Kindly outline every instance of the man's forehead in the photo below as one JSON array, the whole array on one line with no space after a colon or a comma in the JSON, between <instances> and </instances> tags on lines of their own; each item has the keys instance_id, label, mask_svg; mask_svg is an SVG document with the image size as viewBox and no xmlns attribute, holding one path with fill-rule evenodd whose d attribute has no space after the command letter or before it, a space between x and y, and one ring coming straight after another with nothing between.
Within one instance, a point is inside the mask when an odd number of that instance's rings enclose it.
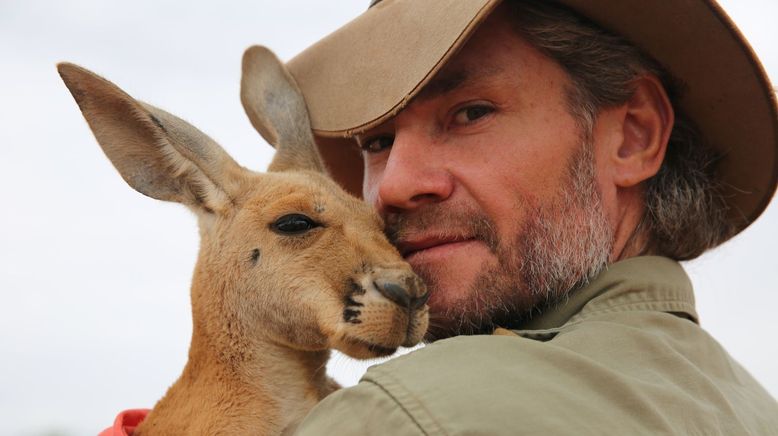
<instances>
[{"instance_id":1,"label":"man's forehead","mask_svg":"<svg viewBox=\"0 0 778 436\"><path fill-rule=\"evenodd\" d=\"M454 63L442 70L420 91L415 100L428 100L439 96L444 95L461 88L474 85L486 81L499 75L504 72L504 68L497 65L480 65L476 63L472 63L458 64Z\"/></svg>"},{"instance_id":2,"label":"man's forehead","mask_svg":"<svg viewBox=\"0 0 778 436\"><path fill-rule=\"evenodd\" d=\"M417 95L417 100L423 100L445 94L462 87L485 82L503 73L508 69L514 69L518 64L515 51L508 49L512 45L508 40L522 41L520 37L515 33L505 13L500 13L503 6L499 6L497 12L488 18L482 27L476 30L468 41L443 67Z\"/></svg>"},{"instance_id":3,"label":"man's forehead","mask_svg":"<svg viewBox=\"0 0 778 436\"><path fill-rule=\"evenodd\" d=\"M454 62L442 70L409 102L409 106L417 102L423 102L452 93L458 90L487 84L492 82L506 70L502 65L480 65L476 63L465 63L459 64ZM353 135L358 143L375 131L383 130L394 123L396 116L364 132Z\"/></svg>"}]
</instances>

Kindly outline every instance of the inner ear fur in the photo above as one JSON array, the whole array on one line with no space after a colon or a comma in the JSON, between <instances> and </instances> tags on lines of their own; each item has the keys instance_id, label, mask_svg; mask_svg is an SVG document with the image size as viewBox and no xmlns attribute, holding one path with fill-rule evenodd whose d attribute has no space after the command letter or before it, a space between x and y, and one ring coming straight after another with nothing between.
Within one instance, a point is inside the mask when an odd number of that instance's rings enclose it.
<instances>
[{"instance_id":1,"label":"inner ear fur","mask_svg":"<svg viewBox=\"0 0 778 436\"><path fill-rule=\"evenodd\" d=\"M311 128L311 124L303 95L293 78L284 65L269 49L261 46L251 46L244 54L242 62L241 99L244 109L254 127L277 150L268 171L305 170L324 172L324 166L317 150Z\"/></svg>"},{"instance_id":2,"label":"inner ear fur","mask_svg":"<svg viewBox=\"0 0 778 436\"><path fill-rule=\"evenodd\" d=\"M225 210L232 202L243 175L248 171L239 166L215 141L188 123L162 110L134 99L112 83L85 69L74 64L62 63L57 66L60 75L76 101L102 149L127 183L139 192L156 199L179 202L199 211L211 213Z\"/></svg>"}]
</instances>

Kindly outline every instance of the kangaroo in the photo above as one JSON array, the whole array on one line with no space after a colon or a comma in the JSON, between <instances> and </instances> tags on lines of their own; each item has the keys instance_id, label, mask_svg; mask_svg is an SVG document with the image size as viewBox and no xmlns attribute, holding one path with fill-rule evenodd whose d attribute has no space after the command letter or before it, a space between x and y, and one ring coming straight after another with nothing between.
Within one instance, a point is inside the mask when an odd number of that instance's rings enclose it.
<instances>
[{"instance_id":1,"label":"kangaroo","mask_svg":"<svg viewBox=\"0 0 778 436\"><path fill-rule=\"evenodd\" d=\"M193 329L187 364L180 376L135 431L134 435L233 434L275 435L292 429L316 403L339 387L324 372L332 348L359 359L390 355L400 346L412 346L421 340L428 326L427 292L424 285L384 236L382 219L366 203L348 194L325 174L324 166L316 149L303 96L284 66L267 48L254 46L243 57L242 101L253 125L277 150L267 173L257 173L239 166L216 142L186 122L158 108L133 99L114 84L75 64L61 63L57 68L104 152L126 182L137 191L155 199L179 202L193 211L197 217L201 242L191 287Z\"/></svg>"}]
</instances>

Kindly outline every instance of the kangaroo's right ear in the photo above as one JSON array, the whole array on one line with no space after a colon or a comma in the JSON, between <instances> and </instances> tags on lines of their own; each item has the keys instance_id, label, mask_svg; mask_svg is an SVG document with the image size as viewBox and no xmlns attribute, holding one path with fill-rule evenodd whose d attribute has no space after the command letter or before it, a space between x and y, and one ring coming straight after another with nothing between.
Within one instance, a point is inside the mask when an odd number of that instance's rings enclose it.
<instances>
[{"instance_id":1,"label":"kangaroo's right ear","mask_svg":"<svg viewBox=\"0 0 778 436\"><path fill-rule=\"evenodd\" d=\"M210 213L223 211L232 203L243 175L248 171L239 166L223 149L210 138L186 122L164 111L134 99L112 83L77 65L61 62L57 67L60 75L76 101L102 149L127 183L139 192L157 199L182 203L200 212Z\"/></svg>"}]
</instances>

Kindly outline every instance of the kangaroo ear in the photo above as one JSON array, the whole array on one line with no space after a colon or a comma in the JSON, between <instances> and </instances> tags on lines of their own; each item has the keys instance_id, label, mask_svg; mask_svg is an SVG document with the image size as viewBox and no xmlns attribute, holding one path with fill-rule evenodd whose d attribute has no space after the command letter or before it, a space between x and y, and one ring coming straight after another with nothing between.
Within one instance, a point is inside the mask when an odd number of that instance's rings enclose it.
<instances>
[{"instance_id":1,"label":"kangaroo ear","mask_svg":"<svg viewBox=\"0 0 778 436\"><path fill-rule=\"evenodd\" d=\"M244 54L242 64L241 101L252 124L267 141L278 150L268 171L301 170L325 171L311 131L311 125L303 95L291 75L277 57L267 48L260 46L251 46Z\"/></svg>"},{"instance_id":2,"label":"kangaroo ear","mask_svg":"<svg viewBox=\"0 0 778 436\"><path fill-rule=\"evenodd\" d=\"M81 67L66 62L57 65L60 75L75 99L102 149L127 183L139 192L157 199L182 203L198 211L210 213L224 211L236 193L242 176L249 171L239 166L223 149L210 138L186 122L162 110L135 100L112 83Z\"/></svg>"}]
</instances>

